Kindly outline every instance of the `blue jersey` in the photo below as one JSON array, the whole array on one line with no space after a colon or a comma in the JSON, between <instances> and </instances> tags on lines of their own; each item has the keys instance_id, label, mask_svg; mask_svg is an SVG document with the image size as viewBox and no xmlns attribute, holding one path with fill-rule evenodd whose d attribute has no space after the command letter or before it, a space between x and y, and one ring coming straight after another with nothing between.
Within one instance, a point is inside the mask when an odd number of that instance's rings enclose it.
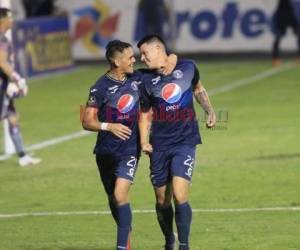
<instances>
[{"instance_id":1,"label":"blue jersey","mask_svg":"<svg viewBox=\"0 0 300 250\"><path fill-rule=\"evenodd\" d=\"M98 119L100 122L119 123L129 127L132 131L130 138L124 141L108 131L99 131L94 153L103 155L107 154L119 156L130 155L138 155L140 151L138 125L139 99L139 86L142 73L136 72L128 76L128 78L122 82L111 78L106 74L99 79L94 86L91 87L88 101L86 106L98 108Z\"/></svg>"},{"instance_id":2,"label":"blue jersey","mask_svg":"<svg viewBox=\"0 0 300 250\"><path fill-rule=\"evenodd\" d=\"M154 71L144 74L143 79L143 83L141 86L141 94L140 99L141 107L145 112L152 108L153 116L150 138L150 142L153 146L155 151L166 150L173 146L180 145L196 145L201 143L201 139L198 124L195 113L193 102L193 87L199 82L199 72L193 61L189 60L179 60L172 74L165 76Z\"/></svg>"}]
</instances>

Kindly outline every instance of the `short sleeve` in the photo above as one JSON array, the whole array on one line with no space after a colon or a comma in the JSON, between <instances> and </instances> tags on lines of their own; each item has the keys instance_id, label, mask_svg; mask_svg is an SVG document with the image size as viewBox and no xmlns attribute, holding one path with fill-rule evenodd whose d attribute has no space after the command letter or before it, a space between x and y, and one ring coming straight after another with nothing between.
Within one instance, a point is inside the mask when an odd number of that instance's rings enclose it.
<instances>
[{"instance_id":1,"label":"short sleeve","mask_svg":"<svg viewBox=\"0 0 300 250\"><path fill-rule=\"evenodd\" d=\"M90 88L89 95L86 105L88 107L100 108L104 103L104 98L102 94L99 89L94 86Z\"/></svg>"},{"instance_id":2,"label":"short sleeve","mask_svg":"<svg viewBox=\"0 0 300 250\"><path fill-rule=\"evenodd\" d=\"M8 50L8 41L7 40L4 36L0 36L0 50L7 52Z\"/></svg>"},{"instance_id":3,"label":"short sleeve","mask_svg":"<svg viewBox=\"0 0 300 250\"><path fill-rule=\"evenodd\" d=\"M145 82L142 82L139 89L140 95L140 104L141 110L142 112L146 112L150 110L151 106L151 100L149 92L147 90Z\"/></svg>"},{"instance_id":4,"label":"short sleeve","mask_svg":"<svg viewBox=\"0 0 300 250\"><path fill-rule=\"evenodd\" d=\"M196 65L194 64L196 63L193 63L194 69L194 75L192 81L192 85L193 87L197 85L200 79L200 74L198 69Z\"/></svg>"}]
</instances>

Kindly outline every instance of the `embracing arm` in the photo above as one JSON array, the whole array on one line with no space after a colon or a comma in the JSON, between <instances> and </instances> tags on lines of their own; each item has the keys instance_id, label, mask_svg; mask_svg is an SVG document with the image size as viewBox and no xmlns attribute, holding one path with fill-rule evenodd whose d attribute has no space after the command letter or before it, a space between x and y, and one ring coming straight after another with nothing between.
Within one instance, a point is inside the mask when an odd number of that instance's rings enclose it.
<instances>
[{"instance_id":1,"label":"embracing arm","mask_svg":"<svg viewBox=\"0 0 300 250\"><path fill-rule=\"evenodd\" d=\"M199 81L194 88L194 94L195 98L199 104L200 104L203 109L208 115L206 124L208 128L211 128L215 126L216 122L216 116L213 108L210 102L209 97L207 92L203 86L200 81Z\"/></svg>"},{"instance_id":2,"label":"embracing arm","mask_svg":"<svg viewBox=\"0 0 300 250\"><path fill-rule=\"evenodd\" d=\"M149 132L151 125L151 108L149 111L145 112L140 112L139 123L140 141L141 147L143 152L148 154L153 152L152 146L149 142L148 137L149 139Z\"/></svg>"},{"instance_id":3,"label":"embracing arm","mask_svg":"<svg viewBox=\"0 0 300 250\"><path fill-rule=\"evenodd\" d=\"M162 68L161 71L162 74L167 75L171 74L175 68L177 63L178 58L177 55L172 53L173 54L168 55L167 59L167 63L166 67Z\"/></svg>"}]
</instances>

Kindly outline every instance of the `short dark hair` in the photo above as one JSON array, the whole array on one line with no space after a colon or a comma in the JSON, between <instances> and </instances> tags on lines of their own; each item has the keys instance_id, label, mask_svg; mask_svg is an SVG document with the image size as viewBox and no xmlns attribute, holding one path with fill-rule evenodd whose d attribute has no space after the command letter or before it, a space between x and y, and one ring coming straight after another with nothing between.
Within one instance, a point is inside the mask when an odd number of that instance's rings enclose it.
<instances>
[{"instance_id":1,"label":"short dark hair","mask_svg":"<svg viewBox=\"0 0 300 250\"><path fill-rule=\"evenodd\" d=\"M127 48L132 47L131 44L124 42L123 42L119 40L113 40L109 42L106 47L106 58L109 63L110 63L111 67L115 67L114 59L115 57L116 52L120 52L121 53Z\"/></svg>"},{"instance_id":2,"label":"short dark hair","mask_svg":"<svg viewBox=\"0 0 300 250\"><path fill-rule=\"evenodd\" d=\"M11 12L10 9L6 8L2 8L1 6L0 11L0 19L4 18L8 16L9 16L10 12Z\"/></svg>"},{"instance_id":3,"label":"short dark hair","mask_svg":"<svg viewBox=\"0 0 300 250\"><path fill-rule=\"evenodd\" d=\"M138 42L137 47L139 48L145 43L158 42L162 43L165 48L166 48L166 44L164 40L158 35L154 34L150 34L145 36Z\"/></svg>"}]
</instances>

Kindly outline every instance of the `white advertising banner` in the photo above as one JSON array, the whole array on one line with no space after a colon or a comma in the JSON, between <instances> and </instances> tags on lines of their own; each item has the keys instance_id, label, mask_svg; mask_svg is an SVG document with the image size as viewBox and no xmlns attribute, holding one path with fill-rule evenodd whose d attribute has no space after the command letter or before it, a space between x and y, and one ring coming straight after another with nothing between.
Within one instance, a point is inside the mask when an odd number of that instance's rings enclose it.
<instances>
[{"instance_id":1,"label":"white advertising banner","mask_svg":"<svg viewBox=\"0 0 300 250\"><path fill-rule=\"evenodd\" d=\"M133 42L133 34L135 23L137 0L124 0L120 1L102 0L62 0L58 2L59 6L69 12L71 27L71 33L73 44L73 55L75 59L97 59L105 57L105 47L108 41L114 39L118 39L129 42Z\"/></svg>"},{"instance_id":2,"label":"white advertising banner","mask_svg":"<svg viewBox=\"0 0 300 250\"><path fill-rule=\"evenodd\" d=\"M176 43L176 47L178 51L186 52L203 51L207 52L214 51L232 52L247 51L270 51L274 37L272 30L272 20L278 1L274 0L253 0L233 1L203 0L199 1L193 0L175 0L177 16L177 28L178 34ZM296 37L293 35L292 30L288 30L287 36L283 40L282 47L286 50L296 49Z\"/></svg>"},{"instance_id":3,"label":"white advertising banner","mask_svg":"<svg viewBox=\"0 0 300 250\"><path fill-rule=\"evenodd\" d=\"M272 19L278 0L232 0L228 1L212 0L83 0L57 0L57 4L60 8L69 11L74 59L98 59L104 57L105 47L109 40L118 39L132 43L134 47L139 39L147 33L158 33L168 40L170 45L179 53L216 52L249 52L253 51L264 52L270 52L274 37L272 30ZM283 40L281 46L286 52L296 50L296 38L290 29Z\"/></svg>"}]
</instances>

